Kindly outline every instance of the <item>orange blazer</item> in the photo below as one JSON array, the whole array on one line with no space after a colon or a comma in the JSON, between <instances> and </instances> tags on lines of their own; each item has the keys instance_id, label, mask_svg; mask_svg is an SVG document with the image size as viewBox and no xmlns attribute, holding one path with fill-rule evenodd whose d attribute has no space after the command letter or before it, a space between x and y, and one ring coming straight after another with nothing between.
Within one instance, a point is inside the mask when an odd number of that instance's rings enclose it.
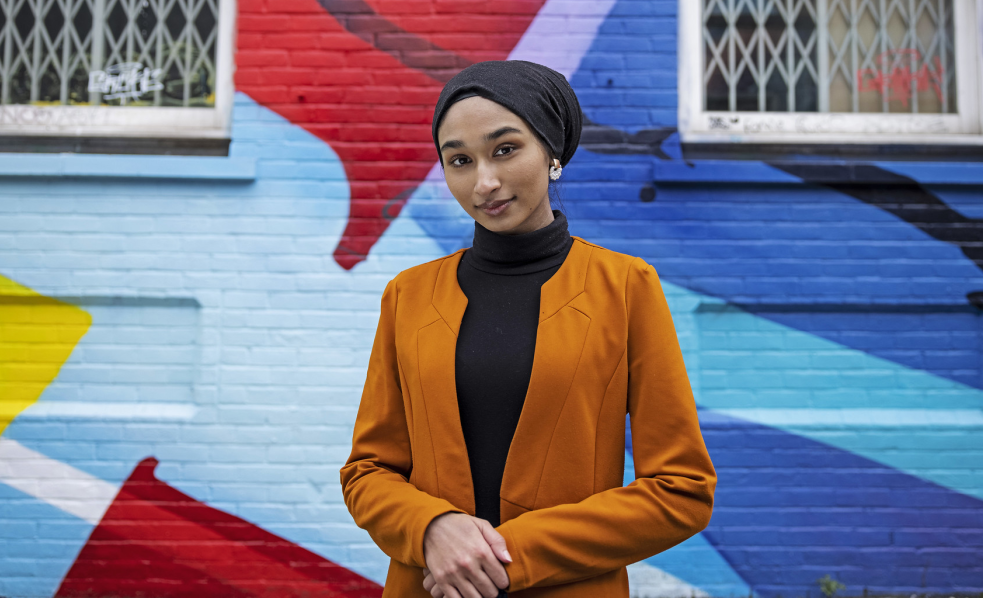
<instances>
[{"instance_id":1,"label":"orange blazer","mask_svg":"<svg viewBox=\"0 0 983 598\"><path fill-rule=\"evenodd\" d=\"M505 566L510 579L509 594L516 597L629 597L625 566L666 550L703 529L710 520L716 476L701 435L694 400L668 306L655 269L641 259L610 251L574 236L573 246L557 273L543 285L533 367L525 401L508 454L501 490L501 532L514 562ZM459 417L455 383L455 344L467 301L455 275L463 251L405 270L389 283L382 296L382 308L354 430L351 456L340 471L344 498L352 517L392 559L383 596L429 598L423 587L424 533L432 519L446 512L475 513L468 456ZM636 480L623 487L626 412L630 417Z\"/></svg>"}]
</instances>

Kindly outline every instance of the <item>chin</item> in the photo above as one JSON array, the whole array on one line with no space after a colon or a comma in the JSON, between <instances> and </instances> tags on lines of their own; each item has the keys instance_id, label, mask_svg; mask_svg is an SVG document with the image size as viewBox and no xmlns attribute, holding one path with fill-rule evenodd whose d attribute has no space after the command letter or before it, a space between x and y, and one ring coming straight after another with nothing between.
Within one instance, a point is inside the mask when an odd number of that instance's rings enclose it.
<instances>
[{"instance_id":1,"label":"chin","mask_svg":"<svg viewBox=\"0 0 983 598\"><path fill-rule=\"evenodd\" d=\"M503 234L510 234L511 231L519 227L523 222L523 220L511 217L500 218L492 217L479 212L479 218L475 218L483 227L493 232Z\"/></svg>"}]
</instances>

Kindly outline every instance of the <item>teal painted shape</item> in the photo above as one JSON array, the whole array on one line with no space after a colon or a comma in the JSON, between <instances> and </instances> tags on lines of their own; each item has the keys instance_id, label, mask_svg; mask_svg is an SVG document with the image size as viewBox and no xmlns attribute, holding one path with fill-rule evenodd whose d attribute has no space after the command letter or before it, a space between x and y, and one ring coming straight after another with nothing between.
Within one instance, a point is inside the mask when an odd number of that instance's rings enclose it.
<instances>
[{"instance_id":1,"label":"teal painted shape","mask_svg":"<svg viewBox=\"0 0 983 598\"><path fill-rule=\"evenodd\" d=\"M983 498L983 470L977 466L983 461L983 391L918 369L912 369L757 316L712 297L702 295L663 281L699 406L813 439L977 498Z\"/></svg>"}]
</instances>

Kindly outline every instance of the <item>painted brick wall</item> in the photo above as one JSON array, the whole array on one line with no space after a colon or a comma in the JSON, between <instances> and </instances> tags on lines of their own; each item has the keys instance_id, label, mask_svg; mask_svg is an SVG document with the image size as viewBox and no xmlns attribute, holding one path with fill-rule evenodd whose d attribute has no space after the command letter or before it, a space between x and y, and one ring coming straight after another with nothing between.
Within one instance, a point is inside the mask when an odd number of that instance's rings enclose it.
<instances>
[{"instance_id":1,"label":"painted brick wall","mask_svg":"<svg viewBox=\"0 0 983 598\"><path fill-rule=\"evenodd\" d=\"M347 453L383 287L400 270L468 245L473 225L442 185L428 128L434 102L445 79L471 61L512 57L547 63L568 76L591 123L558 189L575 235L644 258L659 270L675 319L719 481L714 517L705 533L629 569L634 596L821 596L817 579L827 574L847 585L842 593L975 595L983 591L983 321L971 294L983 290L983 181L974 163L684 161L677 135L677 3L670 0L516 0L507 2L239 0L236 94L230 157L0 155L0 597L104 596L378 596L388 560L352 521L342 501L337 472ZM604 143L613 134L659 140L649 144Z\"/></svg>"}]
</instances>

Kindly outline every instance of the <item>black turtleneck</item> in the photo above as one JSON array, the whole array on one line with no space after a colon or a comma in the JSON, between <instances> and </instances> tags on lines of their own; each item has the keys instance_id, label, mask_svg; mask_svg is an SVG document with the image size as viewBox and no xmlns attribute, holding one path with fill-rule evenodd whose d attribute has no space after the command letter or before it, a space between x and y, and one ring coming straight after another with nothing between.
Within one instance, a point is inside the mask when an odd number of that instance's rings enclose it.
<instances>
[{"instance_id":1,"label":"black turtleneck","mask_svg":"<svg viewBox=\"0 0 983 598\"><path fill-rule=\"evenodd\" d=\"M531 375L538 324L541 286L560 268L573 243L565 216L554 210L554 221L541 229L521 235L502 235L490 231L476 222L473 247L465 252L457 270L458 282L468 300L456 346L455 376L459 410L470 463L476 503L476 516L488 520L494 527L500 524L499 494L508 451L516 429Z\"/></svg>"}]
</instances>

